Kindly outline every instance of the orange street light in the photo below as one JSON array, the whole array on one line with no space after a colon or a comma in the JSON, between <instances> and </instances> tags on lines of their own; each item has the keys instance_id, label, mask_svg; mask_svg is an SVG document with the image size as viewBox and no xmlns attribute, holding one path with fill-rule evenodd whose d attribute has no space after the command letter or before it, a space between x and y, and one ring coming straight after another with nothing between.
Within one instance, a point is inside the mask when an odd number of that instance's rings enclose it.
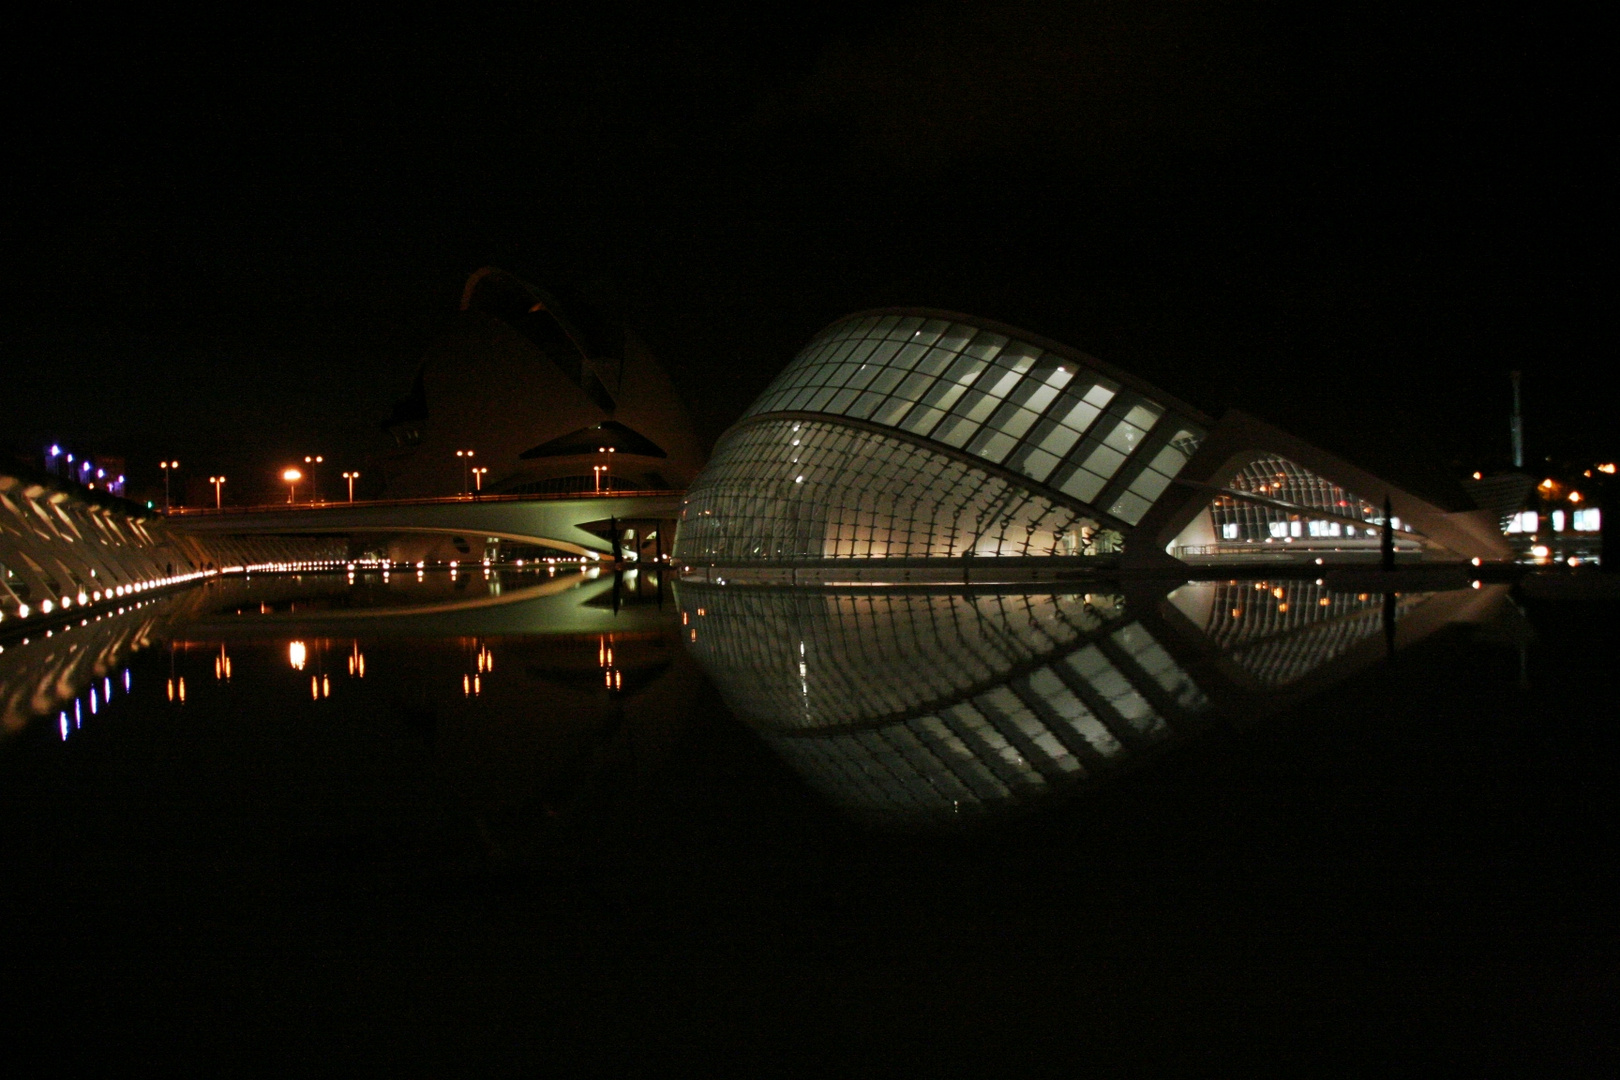
<instances>
[{"instance_id":1,"label":"orange street light","mask_svg":"<svg viewBox=\"0 0 1620 1080\"><path fill-rule=\"evenodd\" d=\"M209 476L209 483L215 486L216 494L216 509L222 509L222 496L221 489L226 480L225 476L221 475L219 476Z\"/></svg>"},{"instance_id":2,"label":"orange street light","mask_svg":"<svg viewBox=\"0 0 1620 1080\"><path fill-rule=\"evenodd\" d=\"M316 480L316 471L314 466L324 463L324 457L320 455L306 455L303 460L309 468L309 477L311 481L311 503L318 501L318 486Z\"/></svg>"},{"instance_id":3,"label":"orange street light","mask_svg":"<svg viewBox=\"0 0 1620 1080\"><path fill-rule=\"evenodd\" d=\"M470 466L470 459L475 456L474 451L470 449L455 450L455 456L463 462L463 494L468 494L468 470Z\"/></svg>"},{"instance_id":4,"label":"orange street light","mask_svg":"<svg viewBox=\"0 0 1620 1080\"><path fill-rule=\"evenodd\" d=\"M296 485L304 476L297 468L288 468L282 472L282 480L289 484L289 505L293 504Z\"/></svg>"},{"instance_id":5,"label":"orange street light","mask_svg":"<svg viewBox=\"0 0 1620 1080\"><path fill-rule=\"evenodd\" d=\"M1571 491L1568 496L1568 500L1572 503L1577 503L1581 502L1583 497L1579 491Z\"/></svg>"},{"instance_id":6,"label":"orange street light","mask_svg":"<svg viewBox=\"0 0 1620 1080\"><path fill-rule=\"evenodd\" d=\"M489 471L487 467L475 467L470 470L473 477L476 492L481 492L482 478Z\"/></svg>"},{"instance_id":7,"label":"orange street light","mask_svg":"<svg viewBox=\"0 0 1620 1080\"><path fill-rule=\"evenodd\" d=\"M170 460L168 461L160 461L159 466L163 469L165 478L165 513L170 509L170 471L178 468L180 464L177 460Z\"/></svg>"},{"instance_id":8,"label":"orange street light","mask_svg":"<svg viewBox=\"0 0 1620 1080\"><path fill-rule=\"evenodd\" d=\"M362 475L357 471L352 472L346 471L341 474L348 483L348 502L354 502L354 481Z\"/></svg>"}]
</instances>

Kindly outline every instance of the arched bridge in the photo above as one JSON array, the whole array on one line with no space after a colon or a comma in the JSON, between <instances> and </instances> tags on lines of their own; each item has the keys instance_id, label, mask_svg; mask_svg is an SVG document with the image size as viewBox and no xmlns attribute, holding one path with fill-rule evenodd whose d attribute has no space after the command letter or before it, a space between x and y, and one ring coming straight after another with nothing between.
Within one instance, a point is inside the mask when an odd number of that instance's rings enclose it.
<instances>
[{"instance_id":1,"label":"arched bridge","mask_svg":"<svg viewBox=\"0 0 1620 1080\"><path fill-rule=\"evenodd\" d=\"M433 534L541 545L579 555L611 555L615 553L614 522L622 529L635 529L638 544L661 528L672 531L679 514L684 491L656 491L588 494L465 497L300 504L284 506L172 511L168 522L175 530L196 536L205 545L210 537L248 536L347 535L358 538L368 535ZM672 536L658 537L658 547L668 552Z\"/></svg>"}]
</instances>

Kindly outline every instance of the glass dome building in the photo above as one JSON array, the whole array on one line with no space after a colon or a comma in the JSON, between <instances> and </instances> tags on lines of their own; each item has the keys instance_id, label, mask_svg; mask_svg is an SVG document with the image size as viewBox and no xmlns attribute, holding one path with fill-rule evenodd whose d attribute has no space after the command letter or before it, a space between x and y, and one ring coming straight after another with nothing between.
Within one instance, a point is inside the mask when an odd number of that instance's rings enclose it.
<instances>
[{"instance_id":1,"label":"glass dome building","mask_svg":"<svg viewBox=\"0 0 1620 1080\"><path fill-rule=\"evenodd\" d=\"M989 559L1001 567L1053 560L1137 564L1262 558L1269 561L1378 555L1388 498L1396 549L1403 557L1449 560L1502 557L1500 537L1483 516L1473 522L1466 507L1438 507L1239 412L1215 421L1177 398L1077 350L995 322L942 311L897 309L853 314L820 331L722 439L688 494L674 554L692 570L730 568L770 579L772 569L855 571L882 565L884 574Z\"/></svg>"}]
</instances>

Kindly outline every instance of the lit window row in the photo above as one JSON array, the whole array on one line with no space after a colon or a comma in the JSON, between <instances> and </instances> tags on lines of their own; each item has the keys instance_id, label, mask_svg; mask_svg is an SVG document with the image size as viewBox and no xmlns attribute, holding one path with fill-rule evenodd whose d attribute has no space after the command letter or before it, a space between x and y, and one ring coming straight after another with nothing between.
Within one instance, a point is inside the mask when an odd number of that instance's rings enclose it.
<instances>
[{"instance_id":1,"label":"lit window row","mask_svg":"<svg viewBox=\"0 0 1620 1080\"><path fill-rule=\"evenodd\" d=\"M749 416L775 412L821 412L872 422L948 445L1041 482L1092 506L1104 497L1108 513L1135 525L1184 465L1203 437L1203 430L1182 417L1166 428L1167 409L1077 361L994 332L938 319L891 315L862 317L835 324L808 345L750 409Z\"/></svg>"},{"instance_id":2,"label":"lit window row","mask_svg":"<svg viewBox=\"0 0 1620 1080\"><path fill-rule=\"evenodd\" d=\"M944 453L886 435L829 422L773 418L736 430L723 442L685 501L676 551L677 558L771 560L802 558L853 558L1113 554L1121 548L1120 534L1052 499Z\"/></svg>"}]
</instances>

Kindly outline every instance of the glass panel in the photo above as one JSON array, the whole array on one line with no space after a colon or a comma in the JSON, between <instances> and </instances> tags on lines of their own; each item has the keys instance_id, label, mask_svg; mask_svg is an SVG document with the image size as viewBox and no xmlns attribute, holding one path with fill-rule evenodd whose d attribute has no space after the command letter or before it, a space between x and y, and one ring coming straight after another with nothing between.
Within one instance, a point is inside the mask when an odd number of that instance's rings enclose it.
<instances>
[{"instance_id":1,"label":"glass panel","mask_svg":"<svg viewBox=\"0 0 1620 1080\"><path fill-rule=\"evenodd\" d=\"M852 406L846 410L845 415L861 419L869 419L872 412L884 398L883 394L868 391L861 394Z\"/></svg>"},{"instance_id":2,"label":"glass panel","mask_svg":"<svg viewBox=\"0 0 1620 1080\"><path fill-rule=\"evenodd\" d=\"M1187 457L1174 444L1166 446L1157 453L1150 463L1152 468L1167 475L1172 477L1177 474L1186 463Z\"/></svg>"},{"instance_id":3,"label":"glass panel","mask_svg":"<svg viewBox=\"0 0 1620 1080\"><path fill-rule=\"evenodd\" d=\"M1083 395L1083 399L1100 410L1105 407L1117 393L1117 387L1100 381Z\"/></svg>"},{"instance_id":4,"label":"glass panel","mask_svg":"<svg viewBox=\"0 0 1620 1080\"><path fill-rule=\"evenodd\" d=\"M967 344L978 332L975 328L957 324L948 324L947 328L941 333L937 344L939 348L959 353L965 348Z\"/></svg>"},{"instance_id":5,"label":"glass panel","mask_svg":"<svg viewBox=\"0 0 1620 1080\"><path fill-rule=\"evenodd\" d=\"M1101 490L1105 484L1105 479L1083 469L1076 468L1071 476L1061 483L1060 490L1088 504Z\"/></svg>"},{"instance_id":6,"label":"glass panel","mask_svg":"<svg viewBox=\"0 0 1620 1080\"><path fill-rule=\"evenodd\" d=\"M814 395L803 408L803 411L817 412L823 410L823 406L829 401L836 391L834 387L823 387L815 391Z\"/></svg>"},{"instance_id":7,"label":"glass panel","mask_svg":"<svg viewBox=\"0 0 1620 1080\"><path fill-rule=\"evenodd\" d=\"M1017 444L1016 438L1006 433L986 427L969 451L989 460L999 463Z\"/></svg>"},{"instance_id":8,"label":"glass panel","mask_svg":"<svg viewBox=\"0 0 1620 1080\"><path fill-rule=\"evenodd\" d=\"M930 346L936 343L950 324L944 320L932 319L926 321L921 327L913 332L911 340L925 346Z\"/></svg>"},{"instance_id":9,"label":"glass panel","mask_svg":"<svg viewBox=\"0 0 1620 1080\"><path fill-rule=\"evenodd\" d=\"M1112 477L1126 459L1125 455L1101 444L1088 443L1088 448L1082 448L1085 455L1081 463L1085 468L1106 478Z\"/></svg>"},{"instance_id":10,"label":"glass panel","mask_svg":"<svg viewBox=\"0 0 1620 1080\"><path fill-rule=\"evenodd\" d=\"M1142 403L1133 406L1126 415L1125 420L1144 430L1150 430L1158 421L1163 414L1163 410L1148 404Z\"/></svg>"},{"instance_id":11,"label":"glass panel","mask_svg":"<svg viewBox=\"0 0 1620 1080\"><path fill-rule=\"evenodd\" d=\"M1037 444L1045 451L1060 457L1067 453L1080 437L1079 432L1069 428L1060 426L1048 420L1049 429L1043 434L1037 433Z\"/></svg>"},{"instance_id":12,"label":"glass panel","mask_svg":"<svg viewBox=\"0 0 1620 1080\"><path fill-rule=\"evenodd\" d=\"M1150 501L1129 491L1119 494L1119 496L1108 512L1134 525L1139 522L1151 505Z\"/></svg>"},{"instance_id":13,"label":"glass panel","mask_svg":"<svg viewBox=\"0 0 1620 1080\"><path fill-rule=\"evenodd\" d=\"M1107 445L1127 455L1138 446L1146 435L1146 430L1121 419L1102 439Z\"/></svg>"},{"instance_id":14,"label":"glass panel","mask_svg":"<svg viewBox=\"0 0 1620 1080\"><path fill-rule=\"evenodd\" d=\"M843 414L859 393L857 389L846 389L839 390L826 405L824 411L831 413Z\"/></svg>"},{"instance_id":15,"label":"glass panel","mask_svg":"<svg viewBox=\"0 0 1620 1080\"><path fill-rule=\"evenodd\" d=\"M895 425L912 408L913 402L903 397L891 397L880 404L874 411L871 417L872 421L880 424Z\"/></svg>"},{"instance_id":16,"label":"glass panel","mask_svg":"<svg viewBox=\"0 0 1620 1080\"><path fill-rule=\"evenodd\" d=\"M1059 458L1042 450L1028 447L1015 467L1025 474L1039 481L1044 481L1051 471L1059 462Z\"/></svg>"},{"instance_id":17,"label":"glass panel","mask_svg":"<svg viewBox=\"0 0 1620 1080\"><path fill-rule=\"evenodd\" d=\"M926 435L938 420L945 415L943 410L923 405L919 405L907 415L904 422L900 425L902 429L915 434Z\"/></svg>"},{"instance_id":18,"label":"glass panel","mask_svg":"<svg viewBox=\"0 0 1620 1080\"><path fill-rule=\"evenodd\" d=\"M887 340L877 344L870 356L866 358L865 363L872 365L885 365L896 356L904 346L903 342Z\"/></svg>"},{"instance_id":19,"label":"glass panel","mask_svg":"<svg viewBox=\"0 0 1620 1080\"><path fill-rule=\"evenodd\" d=\"M961 416L952 416L947 418L931 436L936 440L958 448L962 447L978 428L980 424Z\"/></svg>"},{"instance_id":20,"label":"glass panel","mask_svg":"<svg viewBox=\"0 0 1620 1080\"><path fill-rule=\"evenodd\" d=\"M986 331L980 331L965 349L966 353L980 360L989 361L996 357L1007 344L1008 339L1004 336Z\"/></svg>"},{"instance_id":21,"label":"glass panel","mask_svg":"<svg viewBox=\"0 0 1620 1080\"><path fill-rule=\"evenodd\" d=\"M1101 411L1101 407L1087 400L1082 400L1075 403L1065 411L1060 410L1056 416L1060 423L1072 429L1083 432L1093 423Z\"/></svg>"},{"instance_id":22,"label":"glass panel","mask_svg":"<svg viewBox=\"0 0 1620 1080\"><path fill-rule=\"evenodd\" d=\"M1140 475L1130 483L1128 490L1146 499L1150 502L1158 498L1170 483L1170 478L1152 469L1144 469Z\"/></svg>"}]
</instances>

